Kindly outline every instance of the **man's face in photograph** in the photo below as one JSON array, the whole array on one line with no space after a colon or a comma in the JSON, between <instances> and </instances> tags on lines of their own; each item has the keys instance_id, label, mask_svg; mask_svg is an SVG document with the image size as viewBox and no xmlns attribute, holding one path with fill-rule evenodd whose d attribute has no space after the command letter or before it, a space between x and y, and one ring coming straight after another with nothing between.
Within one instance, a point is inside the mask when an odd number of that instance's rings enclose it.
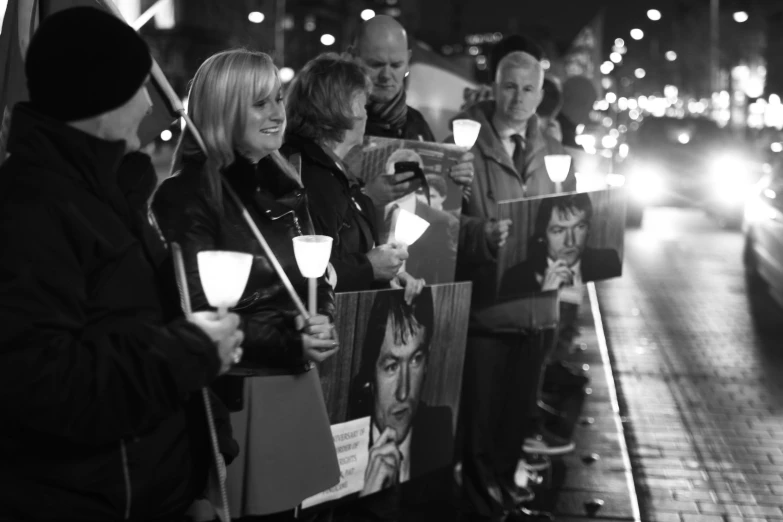
<instances>
[{"instance_id":1,"label":"man's face in photograph","mask_svg":"<svg viewBox=\"0 0 783 522\"><path fill-rule=\"evenodd\" d=\"M382 433L387 427L395 430L397 443L401 443L407 437L418 406L426 372L427 360L426 347L423 346L426 332L425 326L417 325L413 335L407 335L404 344L395 341L391 320L388 321L384 339L375 368L375 394L374 415L377 426Z\"/></svg>"},{"instance_id":2,"label":"man's face in photograph","mask_svg":"<svg viewBox=\"0 0 783 522\"><path fill-rule=\"evenodd\" d=\"M424 204L430 204L431 208L442 211L443 209L443 204L446 198L445 195L441 194L438 190L433 187L429 187L429 193L430 197L428 202L427 198L424 192L424 187L417 189L416 196L419 201Z\"/></svg>"},{"instance_id":3,"label":"man's face in photograph","mask_svg":"<svg viewBox=\"0 0 783 522\"><path fill-rule=\"evenodd\" d=\"M546 230L546 235L549 258L553 260L564 260L568 266L573 266L579 261L586 244L590 225L585 211L574 208L569 208L564 211L554 208Z\"/></svg>"}]
</instances>

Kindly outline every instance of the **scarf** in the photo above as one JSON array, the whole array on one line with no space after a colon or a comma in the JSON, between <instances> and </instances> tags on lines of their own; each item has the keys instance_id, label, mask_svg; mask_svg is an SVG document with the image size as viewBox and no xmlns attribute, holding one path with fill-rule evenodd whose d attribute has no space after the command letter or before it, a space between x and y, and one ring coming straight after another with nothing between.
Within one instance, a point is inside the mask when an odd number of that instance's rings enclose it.
<instances>
[{"instance_id":1,"label":"scarf","mask_svg":"<svg viewBox=\"0 0 783 522\"><path fill-rule=\"evenodd\" d=\"M396 135L400 129L404 128L407 118L406 90L402 87L399 93L391 100L387 102L374 102L370 101L367 106L368 119L366 126L366 134L372 136L383 136Z\"/></svg>"}]
</instances>

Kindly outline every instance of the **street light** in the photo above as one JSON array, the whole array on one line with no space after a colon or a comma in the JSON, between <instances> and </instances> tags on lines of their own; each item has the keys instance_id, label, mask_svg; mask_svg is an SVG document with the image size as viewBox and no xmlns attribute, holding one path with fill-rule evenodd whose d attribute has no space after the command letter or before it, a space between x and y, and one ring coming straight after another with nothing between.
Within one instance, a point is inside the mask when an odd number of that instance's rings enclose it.
<instances>
[{"instance_id":1,"label":"street light","mask_svg":"<svg viewBox=\"0 0 783 522\"><path fill-rule=\"evenodd\" d=\"M649 19L653 21L657 21L661 19L662 16L660 11L656 9L651 9L647 11L647 15Z\"/></svg>"},{"instance_id":2,"label":"street light","mask_svg":"<svg viewBox=\"0 0 783 522\"><path fill-rule=\"evenodd\" d=\"M630 31L630 33L631 37L635 40L640 40L644 37L644 33L641 29L635 28Z\"/></svg>"},{"instance_id":3,"label":"street light","mask_svg":"<svg viewBox=\"0 0 783 522\"><path fill-rule=\"evenodd\" d=\"M665 56L668 61L675 61L677 58L677 53L674 51L670 51L672 50L665 52Z\"/></svg>"},{"instance_id":4,"label":"street light","mask_svg":"<svg viewBox=\"0 0 783 522\"><path fill-rule=\"evenodd\" d=\"M608 74L612 72L614 68L614 64L612 62L606 61L600 66L600 70L602 74Z\"/></svg>"},{"instance_id":5,"label":"street light","mask_svg":"<svg viewBox=\"0 0 783 522\"><path fill-rule=\"evenodd\" d=\"M636 78L641 79L645 77L646 75L646 71L642 68L637 68L634 72Z\"/></svg>"},{"instance_id":6,"label":"street light","mask_svg":"<svg viewBox=\"0 0 783 522\"><path fill-rule=\"evenodd\" d=\"M625 43L623 39L621 38L617 38L615 41L615 46L618 47L624 47L625 45Z\"/></svg>"},{"instance_id":7,"label":"street light","mask_svg":"<svg viewBox=\"0 0 783 522\"><path fill-rule=\"evenodd\" d=\"M622 60L622 56L619 52L614 52L610 54L610 60L615 63L619 64Z\"/></svg>"},{"instance_id":8,"label":"street light","mask_svg":"<svg viewBox=\"0 0 783 522\"><path fill-rule=\"evenodd\" d=\"M320 42L325 46L330 46L334 44L336 40L334 36L330 34L323 34L320 39Z\"/></svg>"},{"instance_id":9,"label":"street light","mask_svg":"<svg viewBox=\"0 0 783 522\"><path fill-rule=\"evenodd\" d=\"M733 14L733 17L736 23L743 23L747 21L749 17L748 13L744 11L738 11Z\"/></svg>"},{"instance_id":10,"label":"street light","mask_svg":"<svg viewBox=\"0 0 783 522\"><path fill-rule=\"evenodd\" d=\"M279 69L279 73L280 81L285 84L291 81L295 77L295 72L292 68L288 67L283 67Z\"/></svg>"},{"instance_id":11,"label":"street light","mask_svg":"<svg viewBox=\"0 0 783 522\"><path fill-rule=\"evenodd\" d=\"M253 11L248 14L248 20L253 23L261 23L265 20L265 15L262 13L257 11Z\"/></svg>"},{"instance_id":12,"label":"street light","mask_svg":"<svg viewBox=\"0 0 783 522\"><path fill-rule=\"evenodd\" d=\"M362 20L367 21L375 17L376 14L374 10L370 9L366 9L361 12L360 16Z\"/></svg>"}]
</instances>

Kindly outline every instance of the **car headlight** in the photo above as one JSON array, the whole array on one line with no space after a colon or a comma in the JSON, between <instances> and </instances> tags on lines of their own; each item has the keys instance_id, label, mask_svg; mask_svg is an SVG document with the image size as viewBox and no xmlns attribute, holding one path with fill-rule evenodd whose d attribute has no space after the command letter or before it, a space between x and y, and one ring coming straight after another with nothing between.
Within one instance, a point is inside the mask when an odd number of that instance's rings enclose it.
<instances>
[{"instance_id":1,"label":"car headlight","mask_svg":"<svg viewBox=\"0 0 783 522\"><path fill-rule=\"evenodd\" d=\"M660 172L652 166L644 166L635 170L633 176L628 180L629 194L635 199L644 203L648 203L661 197L666 188L664 179Z\"/></svg>"},{"instance_id":2,"label":"car headlight","mask_svg":"<svg viewBox=\"0 0 783 522\"><path fill-rule=\"evenodd\" d=\"M717 200L723 204L732 205L739 204L745 200L753 184L752 176L753 170L751 163L736 155L722 155L713 159L710 170L712 190Z\"/></svg>"}]
</instances>

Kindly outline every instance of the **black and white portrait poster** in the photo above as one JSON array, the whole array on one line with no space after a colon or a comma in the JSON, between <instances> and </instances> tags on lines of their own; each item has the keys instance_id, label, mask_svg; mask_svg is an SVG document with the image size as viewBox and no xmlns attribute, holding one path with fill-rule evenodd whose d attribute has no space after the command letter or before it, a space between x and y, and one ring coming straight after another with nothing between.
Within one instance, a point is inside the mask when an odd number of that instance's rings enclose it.
<instances>
[{"instance_id":1,"label":"black and white portrait poster","mask_svg":"<svg viewBox=\"0 0 783 522\"><path fill-rule=\"evenodd\" d=\"M447 175L450 168L457 163L464 151L455 145L375 137L365 137L363 145L352 150L346 159L350 167L365 183L369 183L379 176L405 172L413 172L415 183L410 193L378 210L379 234L382 242L398 240L395 236L395 227L401 211L407 211L427 222L429 226L421 237L408 247L409 257L404 268L408 273L418 278L423 278L428 285L454 282L459 231L459 219L462 201L462 189Z\"/></svg>"},{"instance_id":2,"label":"black and white portrait poster","mask_svg":"<svg viewBox=\"0 0 783 522\"><path fill-rule=\"evenodd\" d=\"M338 485L305 501L303 508L346 497L364 497L452 465L457 418L461 389L471 293L471 283L455 283L428 287L411 303L406 303L402 289L337 294L336 320L341 350L320 367L321 380L341 470L341 479Z\"/></svg>"},{"instance_id":3,"label":"black and white portrait poster","mask_svg":"<svg viewBox=\"0 0 783 522\"><path fill-rule=\"evenodd\" d=\"M619 277L622 271L625 223L625 192L619 188L591 192L577 192L500 202L499 207L500 219L510 219L512 224L506 245L501 249L498 262L498 285L500 297L505 299L541 292L578 287L587 282Z\"/></svg>"}]
</instances>

